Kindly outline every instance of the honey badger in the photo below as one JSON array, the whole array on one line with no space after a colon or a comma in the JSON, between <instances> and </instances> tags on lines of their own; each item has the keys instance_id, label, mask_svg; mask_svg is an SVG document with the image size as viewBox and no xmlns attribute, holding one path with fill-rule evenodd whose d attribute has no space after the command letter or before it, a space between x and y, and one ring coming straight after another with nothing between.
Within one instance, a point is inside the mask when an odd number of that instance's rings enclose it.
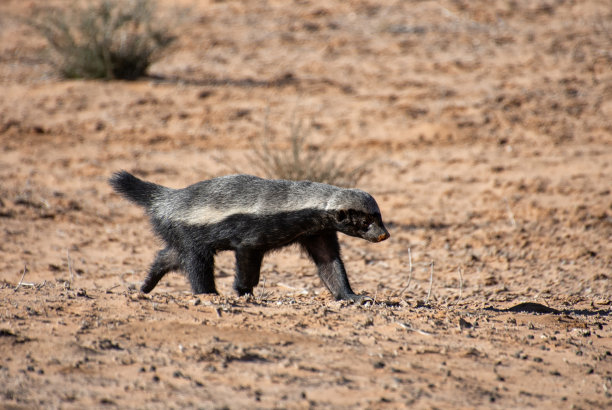
<instances>
[{"instance_id":1,"label":"honey badger","mask_svg":"<svg viewBox=\"0 0 612 410\"><path fill-rule=\"evenodd\" d=\"M114 190L129 200L145 208L155 232L165 243L166 247L158 252L141 289L145 293L150 292L167 272L180 270L186 273L194 293L217 293L214 280L214 257L217 251L235 250L236 268L234 288L239 295L251 294L259 281L262 259L267 252L295 243L301 245L316 265L320 278L336 299L360 301L368 298L354 294L350 286L340 254L337 231L376 243L385 240L390 236L383 223L378 205L372 196L358 189L346 189L326 184L307 181L270 180L248 175L230 175L202 181L181 189L172 189L142 180L125 171L119 171L108 180Z\"/></svg>"}]
</instances>

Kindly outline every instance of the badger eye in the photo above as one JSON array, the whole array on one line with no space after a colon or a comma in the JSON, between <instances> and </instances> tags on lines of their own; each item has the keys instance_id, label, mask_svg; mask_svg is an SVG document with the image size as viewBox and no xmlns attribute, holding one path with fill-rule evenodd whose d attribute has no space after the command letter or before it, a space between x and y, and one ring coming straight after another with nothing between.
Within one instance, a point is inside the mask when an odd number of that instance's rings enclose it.
<instances>
[{"instance_id":1,"label":"badger eye","mask_svg":"<svg viewBox=\"0 0 612 410\"><path fill-rule=\"evenodd\" d=\"M346 219L347 217L348 216L346 211L344 210L340 210L337 215L338 221L342 221Z\"/></svg>"},{"instance_id":2,"label":"badger eye","mask_svg":"<svg viewBox=\"0 0 612 410\"><path fill-rule=\"evenodd\" d=\"M361 220L360 227L363 229L367 229L371 224L375 222L375 221L373 217L368 215L363 219Z\"/></svg>"},{"instance_id":3,"label":"badger eye","mask_svg":"<svg viewBox=\"0 0 612 410\"><path fill-rule=\"evenodd\" d=\"M368 228L370 224L369 220L367 219L361 219L357 224L357 225L360 229L364 229L364 230Z\"/></svg>"}]
</instances>

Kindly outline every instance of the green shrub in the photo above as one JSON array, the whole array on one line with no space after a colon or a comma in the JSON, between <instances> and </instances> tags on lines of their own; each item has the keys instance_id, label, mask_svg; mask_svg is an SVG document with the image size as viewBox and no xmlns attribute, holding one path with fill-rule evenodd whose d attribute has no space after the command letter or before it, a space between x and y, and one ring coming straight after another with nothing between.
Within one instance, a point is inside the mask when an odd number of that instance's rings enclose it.
<instances>
[{"instance_id":1,"label":"green shrub","mask_svg":"<svg viewBox=\"0 0 612 410\"><path fill-rule=\"evenodd\" d=\"M45 37L55 54L50 61L65 78L72 78L135 79L145 74L148 67L159 57L161 53L174 39L165 25L155 19L155 4L150 0L101 0L90 5L64 9L50 8L39 8L28 22Z\"/></svg>"}]
</instances>

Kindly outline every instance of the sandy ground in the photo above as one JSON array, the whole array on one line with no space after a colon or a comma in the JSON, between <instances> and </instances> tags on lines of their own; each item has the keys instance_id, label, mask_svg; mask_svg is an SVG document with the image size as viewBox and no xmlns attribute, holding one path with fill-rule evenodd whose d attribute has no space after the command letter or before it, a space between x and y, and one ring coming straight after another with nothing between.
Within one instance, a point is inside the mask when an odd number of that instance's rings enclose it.
<instances>
[{"instance_id":1,"label":"sandy ground","mask_svg":"<svg viewBox=\"0 0 612 410\"><path fill-rule=\"evenodd\" d=\"M0 4L0 400L2 408L171 407L236 408L608 408L612 407L612 8L610 1L407 1L397 2L249 1L181 1L179 7L190 7L175 28L178 40L170 52L150 69L151 77L134 82L64 81L45 61L46 42L15 16L27 16L36 1L4 0ZM106 181L113 171L122 169L175 188L235 170L252 173L257 168L247 160L250 147L266 136L273 147L285 148L294 118L302 119L309 129L310 143L369 167L359 186L375 195L392 238L376 245L342 235L343 257L354 289L376 300L362 307L332 300L307 258L295 247L266 256L255 296L241 299L232 294L233 254L218 254L216 277L221 296L194 296L181 274L169 274L149 296L136 291L159 244L141 210L112 193ZM176 2L160 1L161 7L174 7ZM410 276L408 250L414 265Z\"/></svg>"}]
</instances>

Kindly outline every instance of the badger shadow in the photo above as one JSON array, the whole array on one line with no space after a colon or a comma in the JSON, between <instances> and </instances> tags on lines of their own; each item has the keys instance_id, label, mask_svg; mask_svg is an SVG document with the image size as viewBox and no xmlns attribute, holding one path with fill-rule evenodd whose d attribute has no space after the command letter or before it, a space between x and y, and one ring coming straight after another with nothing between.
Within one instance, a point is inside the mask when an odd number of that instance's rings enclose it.
<instances>
[{"instance_id":1,"label":"badger shadow","mask_svg":"<svg viewBox=\"0 0 612 410\"><path fill-rule=\"evenodd\" d=\"M193 78L177 76L170 76L155 74L150 74L145 78L161 83L180 84L202 86L217 86L254 87L281 87L296 84L300 81L295 77L293 73L288 72L277 77L269 80L254 79L249 77L243 78L216 78L212 77L206 78Z\"/></svg>"}]
</instances>

